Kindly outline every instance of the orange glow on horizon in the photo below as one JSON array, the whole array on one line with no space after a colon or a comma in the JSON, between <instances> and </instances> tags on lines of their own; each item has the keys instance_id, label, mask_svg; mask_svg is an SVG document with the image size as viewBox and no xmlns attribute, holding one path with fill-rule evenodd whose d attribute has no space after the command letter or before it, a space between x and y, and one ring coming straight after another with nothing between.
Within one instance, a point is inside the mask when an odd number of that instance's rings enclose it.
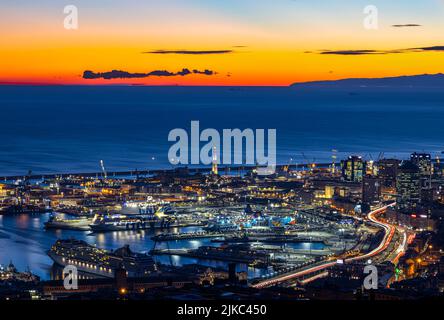
<instances>
[{"instance_id":1,"label":"orange glow on horizon","mask_svg":"<svg viewBox=\"0 0 444 320\"><path fill-rule=\"evenodd\" d=\"M281 7L280 16L266 16L270 20L262 23L258 16L250 20L240 19L219 11L192 7L176 8L172 6L153 5L154 9L144 8L146 16L120 17L120 10L126 5L121 3L104 11L94 7L87 10L80 22L79 30L67 30L63 28L61 10L51 6L39 15L9 7L4 8L4 19L0 20L0 32L5 45L0 52L0 83L46 84L105 85L109 84L223 86L286 86L296 82L340 79L354 77L381 77L444 72L443 61L444 51L415 52L357 55L321 55L320 50L393 50L443 45L441 21L428 28L393 28L389 25L382 26L380 30L373 32L364 29L358 17L326 15L317 17L325 11L312 11L313 18L295 19L296 12L287 12ZM119 70L134 73L145 73L157 70L177 72L184 68L215 71L215 75L208 76L197 74L184 76L139 78L106 80L102 79L91 80L82 78L83 71L104 72ZM143 54L154 50L233 50L231 54ZM272 10L265 3L263 10ZM127 7L133 11L139 8ZM361 7L356 14L362 14Z\"/></svg>"}]
</instances>

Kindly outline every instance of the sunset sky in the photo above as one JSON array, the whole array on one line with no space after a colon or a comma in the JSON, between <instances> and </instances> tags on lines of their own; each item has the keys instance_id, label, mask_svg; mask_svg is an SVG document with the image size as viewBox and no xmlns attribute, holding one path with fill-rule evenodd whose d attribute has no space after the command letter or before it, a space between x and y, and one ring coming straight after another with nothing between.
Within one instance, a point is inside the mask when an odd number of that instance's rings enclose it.
<instances>
[{"instance_id":1,"label":"sunset sky","mask_svg":"<svg viewBox=\"0 0 444 320\"><path fill-rule=\"evenodd\" d=\"M444 72L444 0L309 0L180 0L152 1L74 0L70 1L50 0L31 1L15 0L2 0L0 4L0 83L89 84L202 85L288 85L294 82L355 77L379 77ZM379 9L379 30L366 30L363 25L365 6L372 4ZM78 9L79 29L65 30L63 23L66 16L63 11L65 5L75 5ZM125 71L118 75L111 70Z\"/></svg>"}]
</instances>

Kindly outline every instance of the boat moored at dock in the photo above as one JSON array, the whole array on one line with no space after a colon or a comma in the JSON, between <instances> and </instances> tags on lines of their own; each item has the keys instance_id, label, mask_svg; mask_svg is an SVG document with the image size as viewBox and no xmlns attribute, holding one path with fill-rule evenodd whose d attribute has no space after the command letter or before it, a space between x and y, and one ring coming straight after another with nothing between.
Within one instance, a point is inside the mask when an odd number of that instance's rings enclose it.
<instances>
[{"instance_id":1,"label":"boat moored at dock","mask_svg":"<svg viewBox=\"0 0 444 320\"><path fill-rule=\"evenodd\" d=\"M112 214L96 214L90 227L93 232L127 231L134 230L157 229L164 229L191 226L200 226L204 225L204 222L196 220L191 217L183 216L170 213L169 207L165 208L162 207L153 214L149 213L143 213L136 215Z\"/></svg>"},{"instance_id":2,"label":"boat moored at dock","mask_svg":"<svg viewBox=\"0 0 444 320\"><path fill-rule=\"evenodd\" d=\"M83 241L72 239L67 240L57 240L48 252L48 256L56 263L62 266L73 265L80 271L97 275L101 277L106 277L110 278L114 277L115 270L122 268L126 270L129 277L141 277L146 276L157 270L155 263L151 256L145 254L132 252L128 245L113 251L109 251L95 247Z\"/></svg>"},{"instance_id":3,"label":"boat moored at dock","mask_svg":"<svg viewBox=\"0 0 444 320\"><path fill-rule=\"evenodd\" d=\"M44 223L45 229L56 229L73 230L86 231L90 230L90 225L93 219L85 217L81 217L73 219L64 219L56 215L51 214L48 221Z\"/></svg>"}]
</instances>

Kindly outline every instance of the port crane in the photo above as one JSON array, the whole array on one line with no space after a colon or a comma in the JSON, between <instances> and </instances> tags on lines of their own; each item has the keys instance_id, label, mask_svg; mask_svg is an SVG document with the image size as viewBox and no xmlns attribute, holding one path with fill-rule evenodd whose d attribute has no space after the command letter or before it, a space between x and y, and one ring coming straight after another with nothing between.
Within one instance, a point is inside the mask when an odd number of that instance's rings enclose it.
<instances>
[{"instance_id":1,"label":"port crane","mask_svg":"<svg viewBox=\"0 0 444 320\"><path fill-rule=\"evenodd\" d=\"M379 161L383 159L385 154L384 152L380 152L378 156L378 159L377 160Z\"/></svg>"},{"instance_id":2,"label":"port crane","mask_svg":"<svg viewBox=\"0 0 444 320\"><path fill-rule=\"evenodd\" d=\"M308 169L310 165L308 160L304 152L301 152L301 154L307 165L307 169ZM305 166L303 163L303 171L305 171Z\"/></svg>"},{"instance_id":3,"label":"port crane","mask_svg":"<svg viewBox=\"0 0 444 320\"><path fill-rule=\"evenodd\" d=\"M313 158L313 162L311 164L310 162L306 156L304 152L301 152L301 153L307 164L307 168L311 173L316 166L316 158Z\"/></svg>"},{"instance_id":4,"label":"port crane","mask_svg":"<svg viewBox=\"0 0 444 320\"><path fill-rule=\"evenodd\" d=\"M104 179L107 179L107 173L105 169L104 162L103 160L100 160L100 164Z\"/></svg>"},{"instance_id":5,"label":"port crane","mask_svg":"<svg viewBox=\"0 0 444 320\"><path fill-rule=\"evenodd\" d=\"M153 248L152 247L152 252L155 252L157 245L159 241L158 242L157 237L154 241ZM170 266L174 266L174 265L171 254L168 254ZM167 246L168 251L170 251L169 241L165 241Z\"/></svg>"}]
</instances>

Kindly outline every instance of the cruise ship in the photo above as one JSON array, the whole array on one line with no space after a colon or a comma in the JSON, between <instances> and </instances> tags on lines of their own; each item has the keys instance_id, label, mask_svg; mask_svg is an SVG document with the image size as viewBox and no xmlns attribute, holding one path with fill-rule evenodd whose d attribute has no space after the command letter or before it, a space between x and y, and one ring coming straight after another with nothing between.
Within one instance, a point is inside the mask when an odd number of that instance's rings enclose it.
<instances>
[{"instance_id":1,"label":"cruise ship","mask_svg":"<svg viewBox=\"0 0 444 320\"><path fill-rule=\"evenodd\" d=\"M96 214L90 227L93 232L127 231L133 230L156 229L163 229L187 226L200 226L202 223L191 218L177 216L173 214L170 207L162 207L154 213L141 211L138 215L112 214Z\"/></svg>"},{"instance_id":2,"label":"cruise ship","mask_svg":"<svg viewBox=\"0 0 444 320\"><path fill-rule=\"evenodd\" d=\"M109 251L97 248L81 240L69 239L67 240L57 240L48 252L48 256L57 264L63 266L72 265L76 267L79 271L104 277L113 278L116 269L124 268L127 271L128 277L141 277L149 275L157 270L154 260L148 254L135 253L130 250L128 245L114 251Z\"/></svg>"}]
</instances>

